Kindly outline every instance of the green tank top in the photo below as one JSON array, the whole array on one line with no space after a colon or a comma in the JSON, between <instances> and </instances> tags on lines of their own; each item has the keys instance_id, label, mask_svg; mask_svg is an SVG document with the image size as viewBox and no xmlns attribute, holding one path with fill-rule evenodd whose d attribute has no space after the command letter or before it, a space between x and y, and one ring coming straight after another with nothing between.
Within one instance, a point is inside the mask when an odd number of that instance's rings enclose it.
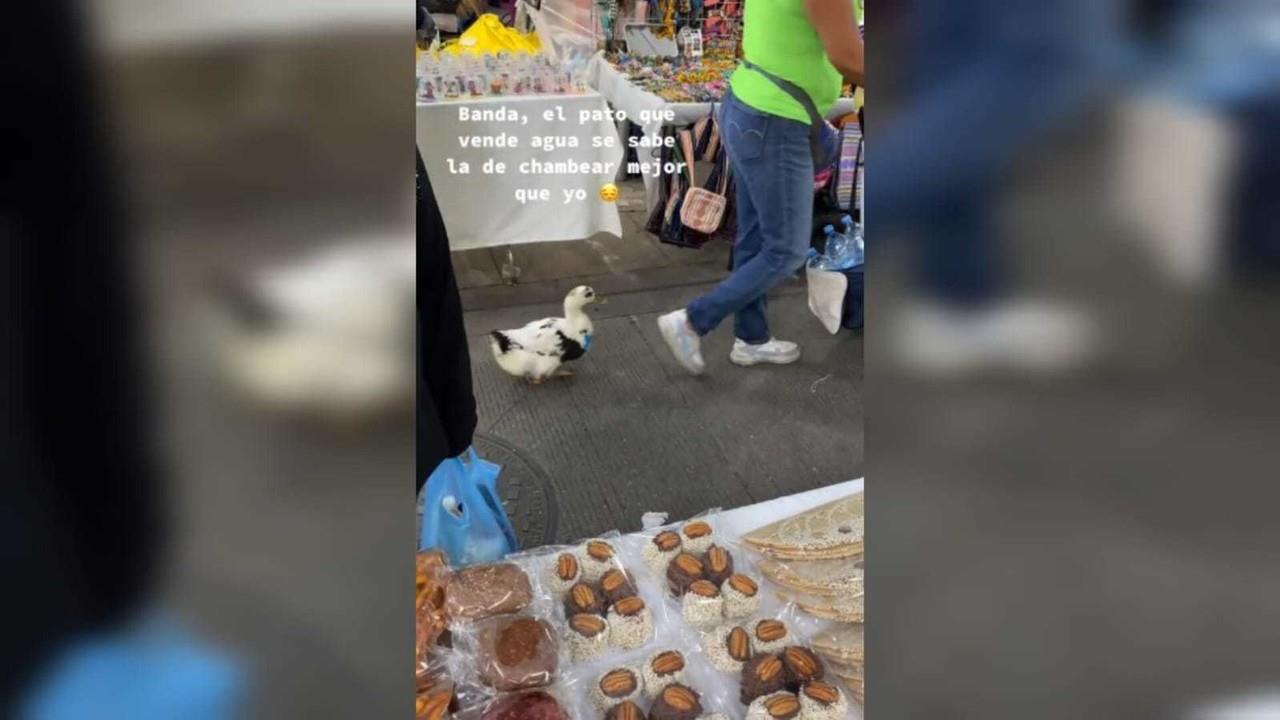
<instances>
[{"instance_id":1,"label":"green tank top","mask_svg":"<svg viewBox=\"0 0 1280 720\"><path fill-rule=\"evenodd\" d=\"M756 65L797 85L811 97L819 113L825 116L839 97L843 78L827 58L822 42L810 22L801 0L747 0L744 15L743 53L745 58ZM804 108L767 78L755 71L740 67L732 74L730 82L734 95L748 106L763 112L809 124L810 120ZM862 1L854 0L855 13Z\"/></svg>"}]
</instances>

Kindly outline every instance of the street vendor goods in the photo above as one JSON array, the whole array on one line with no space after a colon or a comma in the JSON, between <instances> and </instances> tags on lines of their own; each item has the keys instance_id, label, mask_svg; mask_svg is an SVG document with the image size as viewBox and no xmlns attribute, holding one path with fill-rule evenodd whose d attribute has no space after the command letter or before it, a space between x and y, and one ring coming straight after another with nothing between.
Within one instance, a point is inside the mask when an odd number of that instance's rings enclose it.
<instances>
[{"instance_id":1,"label":"street vendor goods","mask_svg":"<svg viewBox=\"0 0 1280 720\"><path fill-rule=\"evenodd\" d=\"M848 711L848 703L833 685L820 681L813 681L802 686L797 694L801 707L801 713L806 719L819 720L837 720L845 716Z\"/></svg>"},{"instance_id":2,"label":"street vendor goods","mask_svg":"<svg viewBox=\"0 0 1280 720\"><path fill-rule=\"evenodd\" d=\"M641 675L630 667L617 667L607 671L601 675L592 688L591 696L596 705L602 709L607 709L618 703L637 700L640 696L642 691L642 684Z\"/></svg>"},{"instance_id":3,"label":"street vendor goods","mask_svg":"<svg viewBox=\"0 0 1280 720\"><path fill-rule=\"evenodd\" d=\"M637 87L658 96L668 102L720 102L728 86L728 78L736 67L736 61L732 55L712 50L698 59L672 58L618 54L607 57L608 61Z\"/></svg>"},{"instance_id":4,"label":"street vendor goods","mask_svg":"<svg viewBox=\"0 0 1280 720\"><path fill-rule=\"evenodd\" d=\"M650 715L651 720L693 720L703 714L703 708L699 694L690 687L677 683L673 683L662 690L655 699L651 708Z\"/></svg>"},{"instance_id":5,"label":"street vendor goods","mask_svg":"<svg viewBox=\"0 0 1280 720\"><path fill-rule=\"evenodd\" d=\"M857 556L863 552L864 517L862 492L847 497L762 527L743 536L743 542L769 556L784 559L831 559Z\"/></svg>"},{"instance_id":6,"label":"street vendor goods","mask_svg":"<svg viewBox=\"0 0 1280 720\"><path fill-rule=\"evenodd\" d=\"M479 619L499 614L517 612L528 606L532 599L533 593L529 578L518 566L508 563L472 566L458 570L453 573L446 591L446 612L451 619Z\"/></svg>"},{"instance_id":7,"label":"street vendor goods","mask_svg":"<svg viewBox=\"0 0 1280 720\"><path fill-rule=\"evenodd\" d=\"M802 708L799 699L794 693L783 691L758 698L752 701L748 708L746 716L748 720L790 720L799 716Z\"/></svg>"},{"instance_id":8,"label":"street vendor goods","mask_svg":"<svg viewBox=\"0 0 1280 720\"><path fill-rule=\"evenodd\" d=\"M682 653L677 650L669 649L657 652L648 659L642 669L644 681L644 691L651 697L655 696L669 685L684 682L686 661Z\"/></svg>"},{"instance_id":9,"label":"street vendor goods","mask_svg":"<svg viewBox=\"0 0 1280 720\"><path fill-rule=\"evenodd\" d=\"M481 716L481 720L569 720L569 715L560 703L551 695L541 690L514 695L500 696Z\"/></svg>"},{"instance_id":10,"label":"street vendor goods","mask_svg":"<svg viewBox=\"0 0 1280 720\"><path fill-rule=\"evenodd\" d=\"M558 662L558 644L552 629L545 621L525 616L498 616L481 621L478 628L477 653L482 681L498 690L508 691L548 685L555 675Z\"/></svg>"},{"instance_id":11,"label":"street vendor goods","mask_svg":"<svg viewBox=\"0 0 1280 720\"><path fill-rule=\"evenodd\" d=\"M417 102L432 103L443 101L476 100L488 97L521 96L580 95L588 90L582 69L570 68L559 64L549 55L500 52L492 55L423 53L416 62Z\"/></svg>"}]
</instances>

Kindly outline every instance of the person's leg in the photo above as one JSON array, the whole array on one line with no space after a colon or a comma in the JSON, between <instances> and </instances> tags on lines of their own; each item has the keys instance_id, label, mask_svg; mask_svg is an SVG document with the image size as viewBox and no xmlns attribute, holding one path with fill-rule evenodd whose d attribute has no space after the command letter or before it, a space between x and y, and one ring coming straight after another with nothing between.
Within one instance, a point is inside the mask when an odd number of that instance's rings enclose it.
<instances>
[{"instance_id":1,"label":"person's leg","mask_svg":"<svg viewBox=\"0 0 1280 720\"><path fill-rule=\"evenodd\" d=\"M990 303L1002 295L1007 284L1004 258L992 214L994 210L982 192L952 199L922 216L917 226L917 252L914 258L916 277L920 280L921 290L930 299L961 307L974 307Z\"/></svg>"},{"instance_id":2,"label":"person's leg","mask_svg":"<svg viewBox=\"0 0 1280 720\"><path fill-rule=\"evenodd\" d=\"M812 222L812 168L807 125L754 111L729 94L721 110L721 132L735 175L741 214L744 204L748 215L739 236L748 243L730 276L711 292L693 301L687 308L661 316L658 321L660 331L676 359L690 372L698 375L706 369L700 350L700 336L712 331L726 317L752 306L739 320L736 330L738 337L764 348L766 355L743 362L790 362L798 357L798 347L780 348L770 344L763 297L768 290L795 272L803 263Z\"/></svg>"},{"instance_id":3,"label":"person's leg","mask_svg":"<svg viewBox=\"0 0 1280 720\"><path fill-rule=\"evenodd\" d=\"M727 316L750 307L736 329L739 339L751 344L768 342L769 336L762 298L770 289L793 274L803 263L812 224L812 159L809 152L807 125L758 113L735 102L735 106L726 107L725 122L722 129L741 195L745 193L754 209L758 225L759 251L736 266L734 272L712 291L690 303L687 310L692 327L700 336L710 332Z\"/></svg>"},{"instance_id":4,"label":"person's leg","mask_svg":"<svg viewBox=\"0 0 1280 720\"><path fill-rule=\"evenodd\" d=\"M738 225L733 260L733 268L735 272L758 255L763 245L763 238L758 214L744 185L740 183L736 187L735 197ZM768 332L766 314L767 304L766 295L763 294L736 312L735 317L735 337L740 339L767 338Z\"/></svg>"}]
</instances>

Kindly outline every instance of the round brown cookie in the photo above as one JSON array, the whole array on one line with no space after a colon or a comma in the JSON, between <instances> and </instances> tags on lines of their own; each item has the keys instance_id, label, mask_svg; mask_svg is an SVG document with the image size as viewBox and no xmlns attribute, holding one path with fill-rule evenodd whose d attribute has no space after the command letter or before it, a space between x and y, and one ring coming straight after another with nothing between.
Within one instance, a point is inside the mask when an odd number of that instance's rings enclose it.
<instances>
[{"instance_id":1,"label":"round brown cookie","mask_svg":"<svg viewBox=\"0 0 1280 720\"><path fill-rule=\"evenodd\" d=\"M646 715L635 702L625 701L612 706L605 713L605 720L646 720Z\"/></svg>"},{"instance_id":2,"label":"round brown cookie","mask_svg":"<svg viewBox=\"0 0 1280 720\"><path fill-rule=\"evenodd\" d=\"M557 594L566 592L581 579L581 566L579 560L573 553L565 552L556 556L555 560L549 563L546 575L551 589Z\"/></svg>"},{"instance_id":3,"label":"round brown cookie","mask_svg":"<svg viewBox=\"0 0 1280 720\"><path fill-rule=\"evenodd\" d=\"M734 572L734 560L732 554L721 546L712 544L702 558L705 570L705 577L720 587Z\"/></svg>"},{"instance_id":4,"label":"round brown cookie","mask_svg":"<svg viewBox=\"0 0 1280 720\"><path fill-rule=\"evenodd\" d=\"M686 523L681 529L682 542L686 551L696 553L704 553L713 542L713 530L708 522L701 520L696 520Z\"/></svg>"},{"instance_id":5,"label":"round brown cookie","mask_svg":"<svg viewBox=\"0 0 1280 720\"><path fill-rule=\"evenodd\" d=\"M533 691L499 696L484 711L481 720L569 720L569 715L553 696L543 691Z\"/></svg>"},{"instance_id":6,"label":"round brown cookie","mask_svg":"<svg viewBox=\"0 0 1280 720\"><path fill-rule=\"evenodd\" d=\"M693 720L701 715L703 710L698 693L686 685L673 683L662 690L655 699L650 710L650 720Z\"/></svg>"},{"instance_id":7,"label":"round brown cookie","mask_svg":"<svg viewBox=\"0 0 1280 720\"><path fill-rule=\"evenodd\" d=\"M667 686L673 683L683 683L686 660L682 653L677 650L668 649L658 652L651 656L642 668L645 690L646 694L652 697L656 695Z\"/></svg>"},{"instance_id":8,"label":"round brown cookie","mask_svg":"<svg viewBox=\"0 0 1280 720\"><path fill-rule=\"evenodd\" d=\"M753 636L753 646L757 652L767 652L772 653L779 652L789 644L790 633L785 623L777 619L768 618L757 621L751 628Z\"/></svg>"},{"instance_id":9,"label":"round brown cookie","mask_svg":"<svg viewBox=\"0 0 1280 720\"><path fill-rule=\"evenodd\" d=\"M696 556L687 552L682 552L674 557L667 568L666 575L670 589L674 595L681 596L686 592L690 584L705 577L705 568L703 562Z\"/></svg>"},{"instance_id":10,"label":"round brown cookie","mask_svg":"<svg viewBox=\"0 0 1280 720\"><path fill-rule=\"evenodd\" d=\"M558 642L550 626L542 620L523 616L500 616L481 622L478 631L478 654L481 681L501 691L509 691L548 684L555 675L558 663Z\"/></svg>"},{"instance_id":11,"label":"round brown cookie","mask_svg":"<svg viewBox=\"0 0 1280 720\"><path fill-rule=\"evenodd\" d=\"M640 674L629 667L616 667L603 673L592 687L591 696L596 705L602 709L607 709L618 703L638 700L642 691Z\"/></svg>"},{"instance_id":12,"label":"round brown cookie","mask_svg":"<svg viewBox=\"0 0 1280 720\"><path fill-rule=\"evenodd\" d=\"M670 562L682 549L682 539L679 533L667 530L659 533L643 546L642 552L645 562L655 574L661 574Z\"/></svg>"},{"instance_id":13,"label":"round brown cookie","mask_svg":"<svg viewBox=\"0 0 1280 720\"><path fill-rule=\"evenodd\" d=\"M793 720L801 715L802 708L800 701L795 694L788 692L778 692L758 698L749 704L746 716L747 720Z\"/></svg>"},{"instance_id":14,"label":"round brown cookie","mask_svg":"<svg viewBox=\"0 0 1280 720\"><path fill-rule=\"evenodd\" d=\"M757 698L783 690L786 685L786 673L781 659L773 654L764 653L754 656L742 666L740 700L745 706Z\"/></svg>"},{"instance_id":15,"label":"round brown cookie","mask_svg":"<svg viewBox=\"0 0 1280 720\"><path fill-rule=\"evenodd\" d=\"M605 609L604 599L596 589L586 582L578 582L569 589L564 598L565 611L567 618L580 613L603 614Z\"/></svg>"},{"instance_id":16,"label":"round brown cookie","mask_svg":"<svg viewBox=\"0 0 1280 720\"><path fill-rule=\"evenodd\" d=\"M611 645L626 649L633 649L641 647L651 639L654 633L652 612L638 595L621 599L610 608L607 615Z\"/></svg>"},{"instance_id":17,"label":"round brown cookie","mask_svg":"<svg viewBox=\"0 0 1280 720\"><path fill-rule=\"evenodd\" d=\"M608 603L612 604L623 598L637 595L636 589L631 581L621 569L614 568L607 571L601 576L600 589Z\"/></svg>"},{"instance_id":18,"label":"round brown cookie","mask_svg":"<svg viewBox=\"0 0 1280 720\"><path fill-rule=\"evenodd\" d=\"M742 618L751 616L758 610L760 602L759 586L755 580L743 574L734 574L728 578L721 587L725 600L725 616L729 618Z\"/></svg>"},{"instance_id":19,"label":"round brown cookie","mask_svg":"<svg viewBox=\"0 0 1280 720\"><path fill-rule=\"evenodd\" d=\"M709 580L701 579L691 583L681 600L681 610L683 619L691 626L697 628L709 628L720 624L723 618L724 599L718 587Z\"/></svg>"},{"instance_id":20,"label":"round brown cookie","mask_svg":"<svg viewBox=\"0 0 1280 720\"><path fill-rule=\"evenodd\" d=\"M780 656L784 666L788 684L794 688L812 680L820 680L825 675L825 667L823 662L817 654L809 648L800 646L789 646L783 650Z\"/></svg>"},{"instance_id":21,"label":"round brown cookie","mask_svg":"<svg viewBox=\"0 0 1280 720\"><path fill-rule=\"evenodd\" d=\"M572 657L575 662L582 662L597 658L604 653L608 646L609 633L607 623L604 618L598 615L589 613L581 613L570 617L568 623L569 628L566 636Z\"/></svg>"},{"instance_id":22,"label":"round brown cookie","mask_svg":"<svg viewBox=\"0 0 1280 720\"><path fill-rule=\"evenodd\" d=\"M744 627L733 625L722 625L702 635L704 653L712 665L723 672L740 673L744 663L753 656L751 645L750 635Z\"/></svg>"},{"instance_id":23,"label":"round brown cookie","mask_svg":"<svg viewBox=\"0 0 1280 720\"><path fill-rule=\"evenodd\" d=\"M611 544L601 539L592 539L583 544L579 555L582 567L582 579L593 583L598 582L605 572L618 566L616 552Z\"/></svg>"},{"instance_id":24,"label":"round brown cookie","mask_svg":"<svg viewBox=\"0 0 1280 720\"><path fill-rule=\"evenodd\" d=\"M804 718L815 720L837 720L846 716L848 709L848 702L835 686L821 681L813 681L802 686L798 694L802 714Z\"/></svg>"}]
</instances>

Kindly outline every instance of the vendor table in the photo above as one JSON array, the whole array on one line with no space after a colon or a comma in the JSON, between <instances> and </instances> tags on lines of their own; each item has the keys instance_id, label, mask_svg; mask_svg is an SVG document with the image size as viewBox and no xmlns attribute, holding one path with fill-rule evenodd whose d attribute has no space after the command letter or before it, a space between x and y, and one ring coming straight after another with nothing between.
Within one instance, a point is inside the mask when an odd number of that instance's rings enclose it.
<instances>
[{"instance_id":1,"label":"vendor table","mask_svg":"<svg viewBox=\"0 0 1280 720\"><path fill-rule=\"evenodd\" d=\"M686 126L710 114L712 103L694 102L686 103L668 102L659 97L636 86L603 57L603 53L597 53L589 62L587 74L588 81L615 109L626 113L628 121L640 125L646 136L657 136L664 125ZM658 204L660 191L659 179L651 174L644 174L643 179L646 190L647 207L651 210ZM840 98L828 114L828 118L834 118L853 112L855 108L853 98ZM664 111L669 111L674 117L668 122L663 122L660 115ZM649 122L642 122L642 116L648 114ZM625 141L626 127L621 129Z\"/></svg>"},{"instance_id":2,"label":"vendor table","mask_svg":"<svg viewBox=\"0 0 1280 720\"><path fill-rule=\"evenodd\" d=\"M862 492L864 488L864 480L860 478L811 490L721 512L716 519L718 531L732 537L740 537L755 529L783 518L797 514L858 492Z\"/></svg>"},{"instance_id":3,"label":"vendor table","mask_svg":"<svg viewBox=\"0 0 1280 720\"><path fill-rule=\"evenodd\" d=\"M453 250L585 238L602 231L621 237L621 224L616 206L599 199L600 186L613 181L624 154L620 146L596 147L591 138L617 134L607 115L603 96L592 92L582 95L488 97L473 100L417 104L416 140L440 207ZM529 161L562 163L571 160L578 163L607 163L609 171L597 174L521 174L520 165ZM503 108L517 112L523 121L461 120L462 111L485 111ZM504 134L516 137L517 147L461 147L461 137L496 137ZM578 147L547 150L532 147L535 137L576 136ZM546 189L551 194L548 200L517 201L516 193ZM506 164L505 174L485 174L481 167L489 160ZM470 164L470 174L451 173L448 160ZM600 117L581 125L576 121L581 110L594 111ZM565 193L585 192L585 198L565 202ZM559 120L558 107L567 121Z\"/></svg>"}]
</instances>

